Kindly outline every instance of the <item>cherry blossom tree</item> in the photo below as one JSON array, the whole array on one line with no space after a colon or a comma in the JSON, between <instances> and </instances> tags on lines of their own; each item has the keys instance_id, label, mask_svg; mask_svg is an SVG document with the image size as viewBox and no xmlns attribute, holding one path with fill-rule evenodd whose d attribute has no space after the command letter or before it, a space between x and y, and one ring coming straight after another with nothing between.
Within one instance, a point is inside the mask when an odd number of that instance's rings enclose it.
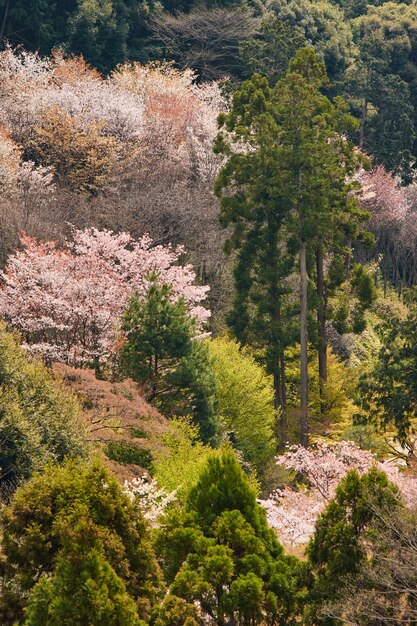
<instances>
[{"instance_id":1,"label":"cherry blossom tree","mask_svg":"<svg viewBox=\"0 0 417 626\"><path fill-rule=\"evenodd\" d=\"M157 526L159 518L165 513L168 506L172 503L176 501L177 490L170 492L159 486L157 481L147 476L136 477L129 481L125 480L124 489L131 500L136 500L139 504L144 516L153 526Z\"/></svg>"},{"instance_id":2,"label":"cherry blossom tree","mask_svg":"<svg viewBox=\"0 0 417 626\"><path fill-rule=\"evenodd\" d=\"M76 365L99 362L107 359L114 349L118 337L120 316L131 294L135 291L139 297L145 295L150 275L157 275L158 281L171 285L174 298L183 298L189 310L190 316L195 317L201 328L209 317L209 311L201 305L209 288L194 285L195 276L192 266L179 264L184 251L182 247L155 246L147 235L136 241L127 233L116 233L94 229L79 230L72 228L72 239L60 248L54 241L42 242L25 235L21 236L22 248L10 256L5 271L1 274L0 313L12 326L21 332L30 351L39 353L49 360L59 360Z\"/></svg>"},{"instance_id":3,"label":"cherry blossom tree","mask_svg":"<svg viewBox=\"0 0 417 626\"><path fill-rule=\"evenodd\" d=\"M319 515L335 495L337 486L350 469L356 469L360 474L364 474L374 465L386 473L388 477L400 490L407 505L413 509L417 507L417 479L403 473L395 462L381 462L369 451L360 449L354 442L343 441L334 443L318 443L308 449L297 445L286 454L277 457L276 461L302 478L302 485L297 488L287 487L273 491L269 498L260 502L266 509L269 523L276 531L283 544L292 546L306 544L314 532L315 524Z\"/></svg>"},{"instance_id":4,"label":"cherry blossom tree","mask_svg":"<svg viewBox=\"0 0 417 626\"><path fill-rule=\"evenodd\" d=\"M403 287L417 285L417 254L416 250L417 236L417 228L415 216L415 208L410 200L411 194L399 185L399 181L381 166L369 172L361 172L359 179L362 185L361 204L371 212L371 219L369 223L369 229L374 233L376 241L373 252L374 256L381 257L381 266L385 293L390 282L397 288L400 294Z\"/></svg>"}]
</instances>

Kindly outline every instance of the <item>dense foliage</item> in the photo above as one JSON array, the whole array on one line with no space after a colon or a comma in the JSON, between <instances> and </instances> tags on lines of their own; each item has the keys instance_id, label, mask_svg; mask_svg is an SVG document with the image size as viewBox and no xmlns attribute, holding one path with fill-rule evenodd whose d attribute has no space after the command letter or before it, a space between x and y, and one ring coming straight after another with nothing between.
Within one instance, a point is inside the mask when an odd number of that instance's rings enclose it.
<instances>
[{"instance_id":1,"label":"dense foliage","mask_svg":"<svg viewBox=\"0 0 417 626\"><path fill-rule=\"evenodd\" d=\"M417 0L148 0L0 0L0 622L6 626L296 626L393 626L416 623L417 400L416 305L417 270L416 169L417 145Z\"/></svg>"},{"instance_id":2,"label":"dense foliage","mask_svg":"<svg viewBox=\"0 0 417 626\"><path fill-rule=\"evenodd\" d=\"M24 608L28 604L26 624L58 624L64 614L74 625L79 616L94 623L131 624L139 624L139 618L147 619L159 585L159 572L148 538L145 524L138 509L123 492L115 478L98 462L81 463L70 461L60 467L53 465L18 489L9 507L4 508L2 522L3 586L1 600L2 624L14 624L22 618ZM76 583L79 575L84 584Z\"/></svg>"},{"instance_id":3,"label":"dense foliage","mask_svg":"<svg viewBox=\"0 0 417 626\"><path fill-rule=\"evenodd\" d=\"M41 362L30 361L19 345L18 337L7 333L3 324L0 328L0 443L1 447L0 468L0 492L6 500L20 482L27 479L48 461L61 462L68 456L79 457L85 456L87 452L86 435L77 401L56 382Z\"/></svg>"}]
</instances>

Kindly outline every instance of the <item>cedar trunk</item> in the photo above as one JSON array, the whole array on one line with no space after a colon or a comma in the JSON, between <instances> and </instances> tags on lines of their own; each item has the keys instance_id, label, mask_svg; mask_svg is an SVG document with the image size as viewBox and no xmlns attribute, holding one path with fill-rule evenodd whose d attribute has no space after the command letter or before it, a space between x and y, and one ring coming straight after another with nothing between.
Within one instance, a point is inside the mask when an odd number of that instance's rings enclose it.
<instances>
[{"instance_id":1,"label":"cedar trunk","mask_svg":"<svg viewBox=\"0 0 417 626\"><path fill-rule=\"evenodd\" d=\"M308 281L306 251L306 241L301 239L299 253L300 275L300 347L301 351L300 368L301 389L300 398L301 402L300 413L300 444L305 447L308 445L308 358L308 330L307 326L308 320Z\"/></svg>"},{"instance_id":2,"label":"cedar trunk","mask_svg":"<svg viewBox=\"0 0 417 626\"><path fill-rule=\"evenodd\" d=\"M324 281L323 252L321 246L318 246L316 250L316 258L317 290L318 300L317 317L318 339L318 357L319 379L321 414L324 412L324 388L327 381L327 352L326 325L327 299Z\"/></svg>"}]
</instances>

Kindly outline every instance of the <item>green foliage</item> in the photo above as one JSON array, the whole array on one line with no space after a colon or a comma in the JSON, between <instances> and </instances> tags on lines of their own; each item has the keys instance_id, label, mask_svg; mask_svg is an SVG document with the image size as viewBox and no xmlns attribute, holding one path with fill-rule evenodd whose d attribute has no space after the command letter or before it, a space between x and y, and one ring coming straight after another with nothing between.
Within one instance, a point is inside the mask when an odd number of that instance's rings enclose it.
<instances>
[{"instance_id":1,"label":"green foliage","mask_svg":"<svg viewBox=\"0 0 417 626\"><path fill-rule=\"evenodd\" d=\"M415 293L411 291L408 295L409 301L409 312L405 321L394 317L388 320L380 327L382 345L373 368L362 376L359 384L357 402L363 412L357 418L362 421L369 421L384 430L394 427L396 437L403 446L411 445L410 437L414 431L414 421L417 416L417 348L417 339L416 335L417 323L417 302Z\"/></svg>"},{"instance_id":2,"label":"green foliage","mask_svg":"<svg viewBox=\"0 0 417 626\"><path fill-rule=\"evenodd\" d=\"M192 343L190 352L181 360L178 367L170 377L170 382L175 389L181 392L162 406L167 407L170 414L174 413L179 416L192 415L196 424L198 424L201 439L214 445L218 443L220 427L220 422L218 418L218 408L216 382L212 361L207 343L198 339Z\"/></svg>"},{"instance_id":3,"label":"green foliage","mask_svg":"<svg viewBox=\"0 0 417 626\"><path fill-rule=\"evenodd\" d=\"M416 150L416 102L415 91L416 71L415 56L417 48L417 40L415 30L412 25L417 17L415 3L407 4L390 2L378 3L382 6L369 7L367 13L353 21L355 40L359 49L358 59L346 76L345 92L357 116L361 121L360 145L374 155L377 162L383 163L386 168L400 175L405 183L409 183L414 175L411 168Z\"/></svg>"},{"instance_id":4,"label":"green foliage","mask_svg":"<svg viewBox=\"0 0 417 626\"><path fill-rule=\"evenodd\" d=\"M4 496L10 495L20 481L28 478L47 461L61 461L67 456L82 456L86 454L86 443L84 430L81 420L78 403L52 376L40 362L30 361L19 346L17 338L10 334L1 325L0 330L0 488Z\"/></svg>"},{"instance_id":5,"label":"green foliage","mask_svg":"<svg viewBox=\"0 0 417 626\"><path fill-rule=\"evenodd\" d=\"M139 447L133 443L122 441L115 441L107 444L106 449L106 456L110 459L122 464L134 464L149 469L151 468L153 459L150 451Z\"/></svg>"},{"instance_id":6,"label":"green foliage","mask_svg":"<svg viewBox=\"0 0 417 626\"><path fill-rule=\"evenodd\" d=\"M262 368L254 359L247 350L241 349L238 343L231 340L218 338L209 344L211 354L214 358L213 363L216 381L219 414L221 418L223 426L229 434L233 446L242 452L245 460L250 463L261 473L266 462L271 458L275 451L274 438L274 428L277 416L274 406L274 392L271 379L267 376Z\"/></svg>"},{"instance_id":7,"label":"green foliage","mask_svg":"<svg viewBox=\"0 0 417 626\"><path fill-rule=\"evenodd\" d=\"M153 624L156 626L198 626L198 613L197 608L193 605L188 603L182 598L169 594L159 606L154 610L154 619Z\"/></svg>"},{"instance_id":8,"label":"green foliage","mask_svg":"<svg viewBox=\"0 0 417 626\"><path fill-rule=\"evenodd\" d=\"M155 8L155 2L138 0L67 0L59 2L52 0L39 0L29 3L25 0L18 0L11 2L0 0L0 40L7 38L13 45L22 44L30 50L38 50L43 54L49 54L53 48L63 47L69 52L83 55L87 61L102 71L106 72L128 59L134 60L143 57L146 38L149 34L147 22L151 11Z\"/></svg>"},{"instance_id":9,"label":"green foliage","mask_svg":"<svg viewBox=\"0 0 417 626\"><path fill-rule=\"evenodd\" d=\"M327 71L331 81L340 80L344 71L354 59L355 51L351 28L349 24L345 19L342 11L328 0L275 0L272 5L272 9L279 19L283 20L302 35L307 43L324 59Z\"/></svg>"},{"instance_id":10,"label":"green foliage","mask_svg":"<svg viewBox=\"0 0 417 626\"><path fill-rule=\"evenodd\" d=\"M325 436L337 439L345 429L352 425L352 420L356 409L354 402L357 379L357 375L354 369L339 359L328 347L327 362L327 379L324 384L320 385L318 365L316 359L311 358L309 362L309 387L310 391L309 408L311 418L310 431L312 438ZM292 418L292 414L298 406L298 398L300 382L299 361L299 346L287 350L287 392L289 431L289 441L296 443L298 439L298 426Z\"/></svg>"},{"instance_id":11,"label":"green foliage","mask_svg":"<svg viewBox=\"0 0 417 626\"><path fill-rule=\"evenodd\" d=\"M377 529L381 513L393 511L404 507L397 488L389 482L385 474L374 468L362 476L355 470L350 471L337 488L336 496L317 520L315 532L308 547L307 552L314 577L314 582L310 595L309 617L307 623L321 623L329 625L340 623L329 618L318 618L321 606L330 600L334 601L345 577L356 573L367 559L372 557L369 553L370 544L367 540Z\"/></svg>"},{"instance_id":12,"label":"green foliage","mask_svg":"<svg viewBox=\"0 0 417 626\"><path fill-rule=\"evenodd\" d=\"M127 342L122 351L122 360L128 373L137 381L144 385L147 401L154 401L167 415L193 415L194 420L200 427L200 434L204 441L216 442L218 431L217 409L215 398L215 381L207 346L203 342L195 340L196 330L196 321L190 318L184 299L172 300L172 288L167 285L158 286L156 276L152 276L144 299L133 296L123 316L123 327L127 337Z\"/></svg>"},{"instance_id":13,"label":"green foliage","mask_svg":"<svg viewBox=\"0 0 417 626\"><path fill-rule=\"evenodd\" d=\"M343 100L337 97L333 103L319 91L328 83L324 64L309 47L297 51L284 78L271 89L266 79L256 75L234 94L231 111L220 120L227 134L221 133L217 139L216 150L228 158L216 181L215 190L221 201L221 221L224 226L233 225L233 231L226 245L226 251L236 250L235 277L236 295L228 322L239 341L251 344L263 355L268 372L273 375L276 406L282 407L285 418L285 355L287 348L295 343L295 336L301 332L301 338L306 337L306 307L302 309L304 318L297 325L293 293L294 285L287 278L294 271L304 275L302 297L317 312L319 343L325 342L326 296L327 281L322 277L319 282L319 268L324 274L324 258L328 256L346 257L350 252L345 243L362 237L362 224L368 217L350 192L353 186L346 182L360 162L352 144L343 138L343 134L355 128L356 124ZM306 261L302 268L298 268L296 248L306 250ZM308 277L316 282L317 297L308 297ZM281 421L281 444L286 441L285 427ZM304 404L306 384L305 373L301 378ZM250 146L250 150L242 151L240 144ZM317 270L315 274L312 260L316 260ZM307 360L302 349L301 355L303 363Z\"/></svg>"},{"instance_id":14,"label":"green foliage","mask_svg":"<svg viewBox=\"0 0 417 626\"><path fill-rule=\"evenodd\" d=\"M57 559L53 577L42 576L30 593L24 626L60 626L64 624L71 626L82 624L92 624L99 626L144 626L145 622L139 619L134 600L128 594L123 580L118 576L105 557L100 539L96 529L92 525L90 519L80 519L69 535L65 526L66 536L62 538L63 547Z\"/></svg>"},{"instance_id":15,"label":"green foliage","mask_svg":"<svg viewBox=\"0 0 417 626\"><path fill-rule=\"evenodd\" d=\"M209 458L216 453L208 446L202 443L199 437L199 429L186 418L176 418L171 421L167 432L162 439L165 449L163 453L158 455L154 462L155 476L159 484L169 492L178 490L177 495L181 499L187 494L189 490L198 480L201 472Z\"/></svg>"},{"instance_id":16,"label":"green foliage","mask_svg":"<svg viewBox=\"0 0 417 626\"><path fill-rule=\"evenodd\" d=\"M156 281L156 277L151 277L151 282L144 299L133 295L123 316L123 328L127 336L127 343L123 350L122 356L127 370L134 380L147 385L147 399L152 400L165 388L167 375L178 363L180 359L190 353L195 326L189 318L186 305L183 299L172 302L172 288L166 284L159 286Z\"/></svg>"},{"instance_id":17,"label":"green foliage","mask_svg":"<svg viewBox=\"0 0 417 626\"><path fill-rule=\"evenodd\" d=\"M219 624L232 620L239 626L262 623L267 610L269 622L290 624L298 609L301 566L292 558L286 557L273 532L268 528L264 510L256 503L256 494L245 477L232 451L226 451L209 459L197 483L191 490L183 510L174 510L166 517L158 533L157 544L167 579L171 584L169 593L192 604L198 601L202 614L207 613Z\"/></svg>"},{"instance_id":18,"label":"green foliage","mask_svg":"<svg viewBox=\"0 0 417 626\"><path fill-rule=\"evenodd\" d=\"M147 530L137 505L129 500L114 477L98 462L84 463L69 461L63 466L51 466L41 475L37 475L17 490L10 505L3 510L2 523L3 586L0 601L1 624L12 626L20 618L30 593L29 624L57 624L73 597L74 605L95 623L105 623L103 613L108 606L114 624L119 623L115 616L123 614L130 616L126 623L138 624L132 603L127 594L133 598L141 618L147 619L159 585L159 573L147 536ZM54 599L50 606L48 599Z\"/></svg>"},{"instance_id":19,"label":"green foliage","mask_svg":"<svg viewBox=\"0 0 417 626\"><path fill-rule=\"evenodd\" d=\"M305 45L305 40L303 36L286 22L271 15L266 18L262 23L260 30L260 37L251 39L241 45L241 53L245 66L246 74L258 73L268 78L272 86L281 78L288 68L290 60L295 54L297 50Z\"/></svg>"}]
</instances>

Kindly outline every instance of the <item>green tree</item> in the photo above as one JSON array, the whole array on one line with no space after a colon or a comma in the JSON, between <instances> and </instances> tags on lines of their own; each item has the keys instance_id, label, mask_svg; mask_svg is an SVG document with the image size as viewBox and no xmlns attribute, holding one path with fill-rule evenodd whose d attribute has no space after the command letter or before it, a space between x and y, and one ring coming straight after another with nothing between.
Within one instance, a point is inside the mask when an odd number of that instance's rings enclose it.
<instances>
[{"instance_id":1,"label":"green tree","mask_svg":"<svg viewBox=\"0 0 417 626\"><path fill-rule=\"evenodd\" d=\"M172 288L167 285L159 286L153 276L144 298L133 296L123 316L123 327L128 341L122 350L122 362L132 378L145 386L147 400L153 401L170 415L193 415L195 422L199 424L201 437L206 441L215 442L218 432L217 408L215 397L215 381L208 349L204 342L195 339L197 331L196 321L189 316L184 299L172 300Z\"/></svg>"},{"instance_id":2,"label":"green tree","mask_svg":"<svg viewBox=\"0 0 417 626\"><path fill-rule=\"evenodd\" d=\"M271 459L275 451L274 430L278 416L274 407L274 394L272 382L263 369L248 352L240 347L238 343L232 340L218 338L209 343L210 352L213 357L213 365L215 373L219 415L223 426L228 432L233 446L243 453L243 458L254 466L261 475L266 463Z\"/></svg>"},{"instance_id":3,"label":"green tree","mask_svg":"<svg viewBox=\"0 0 417 626\"><path fill-rule=\"evenodd\" d=\"M230 113L220 118L224 130L216 140L215 150L228 158L216 181L215 192L221 199L221 221L223 226L233 225L233 232L226 244L226 252L237 251L234 273L236 291L232 310L228 319L229 324L241 345L251 344L262 356L267 370L273 377L275 409L281 411L280 439L283 444L286 440L285 407L286 409L284 349L294 341L294 332L290 324L290 312L286 297L291 291L285 280L293 267L293 255L286 250L281 235L289 209L282 192L283 183L280 168L276 165L282 160L281 149L278 141L279 125L272 98L274 92L269 86L266 78L255 75L252 79L243 83L241 89L234 94ZM229 138L238 149L234 151Z\"/></svg>"},{"instance_id":4,"label":"green tree","mask_svg":"<svg viewBox=\"0 0 417 626\"><path fill-rule=\"evenodd\" d=\"M198 482L191 490L183 510L174 510L164 521L158 535L157 544L172 595L182 598L190 604L198 602L202 612L209 615L218 626L234 623L240 626L262 623L266 617L271 624L290 624L298 612L301 566L294 558L286 557L272 530L268 528L265 512L256 502L256 493L247 480L234 455L230 450L209 458L207 465Z\"/></svg>"},{"instance_id":5,"label":"green tree","mask_svg":"<svg viewBox=\"0 0 417 626\"><path fill-rule=\"evenodd\" d=\"M263 20L258 37L248 40L241 45L241 55L245 65L245 73L251 75L254 73L258 73L268 78L271 85L274 85L284 74L288 68L290 60L295 54L297 50L305 45L305 39L299 31L292 27L286 22L273 15L270 15Z\"/></svg>"},{"instance_id":6,"label":"green tree","mask_svg":"<svg viewBox=\"0 0 417 626\"><path fill-rule=\"evenodd\" d=\"M359 421L370 421L384 431L394 429L396 439L414 455L413 435L417 413L417 298L415 292L411 292L406 295L408 301L409 311L406 319L402 320L396 317L386 321L380 328L382 344L376 362L370 370L361 377L358 388L357 403L361 409L361 414L357 416Z\"/></svg>"},{"instance_id":7,"label":"green tree","mask_svg":"<svg viewBox=\"0 0 417 626\"><path fill-rule=\"evenodd\" d=\"M134 380L146 385L146 399L150 401L166 392L167 380L170 374L178 365L181 359L190 354L192 347L192 340L196 330L196 325L189 316L186 305L183 299L172 302L172 288L166 284L159 286L154 278L151 282L144 298L133 295L123 317L123 329L126 333L127 341L122 353L122 358L128 372Z\"/></svg>"},{"instance_id":8,"label":"green tree","mask_svg":"<svg viewBox=\"0 0 417 626\"><path fill-rule=\"evenodd\" d=\"M27 479L47 461L62 461L67 456L85 456L87 451L86 434L81 420L80 407L74 398L64 390L62 386L40 362L29 360L20 347L17 337L5 331L4 325L0 325L0 490L3 498L8 499L20 481Z\"/></svg>"},{"instance_id":9,"label":"green tree","mask_svg":"<svg viewBox=\"0 0 417 626\"><path fill-rule=\"evenodd\" d=\"M308 546L307 553L313 576L313 582L309 597L309 606L307 612L307 623L331 625L341 623L333 618L324 617L320 615L323 605L330 601L335 602L347 577L356 574L367 560L371 559L372 541L378 538L378 527L382 513L404 509L404 505L400 499L398 490L387 478L385 474L374 468L362 476L355 470L350 471L337 488L336 496L317 520L315 532Z\"/></svg>"},{"instance_id":10,"label":"green tree","mask_svg":"<svg viewBox=\"0 0 417 626\"><path fill-rule=\"evenodd\" d=\"M294 340L285 321L285 296L289 291L288 275L294 266L294 259L298 256L300 283L301 404L300 415L301 442L306 446L308 439L308 343L309 279L316 279L320 378L326 379L325 305L324 260L326 254L349 255L351 241L360 236L360 225L367 217L350 194L351 187L346 178L359 166L353 145L342 136L355 126L355 120L349 115L345 102L337 97L333 103L319 91L327 82L325 66L311 49L305 47L296 54L285 77L271 91L264 80L257 76L245 83L234 99L231 112L222 120L235 145L251 146L243 155L240 147L233 153L232 144L220 134L216 149L230 158L217 179L216 190L221 199L223 225L235 224L229 247L239 250L235 269L236 299L230 322L238 338L245 343L251 339L250 330L265 345L268 370L273 374L276 403L285 410L285 349ZM316 262L316 276L311 268L313 258ZM281 437L285 437L285 427L283 423Z\"/></svg>"},{"instance_id":11,"label":"green tree","mask_svg":"<svg viewBox=\"0 0 417 626\"><path fill-rule=\"evenodd\" d=\"M63 547L58 556L52 578L43 575L30 593L24 626L78 626L82 624L93 624L97 626L144 626L145 622L139 619L134 600L128 595L125 584L110 565L104 554L98 531L91 522L88 515L84 518L78 510L72 514L76 521L74 526L68 529L68 519L62 526L62 540Z\"/></svg>"},{"instance_id":12,"label":"green tree","mask_svg":"<svg viewBox=\"0 0 417 626\"><path fill-rule=\"evenodd\" d=\"M368 6L380 6L391 0L332 0L333 4L341 8L347 18L354 18L364 14L367 12ZM412 0L397 0L396 4L411 4Z\"/></svg>"},{"instance_id":13,"label":"green tree","mask_svg":"<svg viewBox=\"0 0 417 626\"><path fill-rule=\"evenodd\" d=\"M337 6L326 0L274 0L271 7L276 16L301 34L307 44L312 46L316 52L325 62L327 72L331 81L343 80L344 73L354 59L356 52L353 40L351 26Z\"/></svg>"},{"instance_id":14,"label":"green tree","mask_svg":"<svg viewBox=\"0 0 417 626\"><path fill-rule=\"evenodd\" d=\"M14 45L18 44L29 50L39 50L41 54L49 54L53 48L63 47L69 52L83 55L90 63L101 71L107 72L125 60L146 59L145 44L150 33L148 25L150 15L155 9L155 1L127 0L44 0L29 1L23 0L0 0L0 47L6 39Z\"/></svg>"},{"instance_id":15,"label":"green tree","mask_svg":"<svg viewBox=\"0 0 417 626\"><path fill-rule=\"evenodd\" d=\"M354 37L359 49L358 59L346 76L346 95L360 121L359 146L374 155L377 161L401 176L405 184L412 180L412 164L415 158L416 124L417 100L415 96L416 74L415 56L417 48L417 38L412 25L417 18L417 11L414 4L410 5L389 2L377 7L369 7L368 12L353 22Z\"/></svg>"},{"instance_id":16,"label":"green tree","mask_svg":"<svg viewBox=\"0 0 417 626\"><path fill-rule=\"evenodd\" d=\"M56 599L48 610L46 624L55 624L72 595L89 613L98 595L97 586L103 591L106 586L110 595L101 599L121 611L124 605L129 615L131 604L126 595L132 596L141 619L147 619L159 589L159 571L148 538L147 529L137 504L131 502L114 477L97 461L86 463L70 461L63 466L51 466L18 489L9 506L2 511L2 567L3 581L0 603L1 623L6 626L20 620L28 599L37 581L43 581L32 596L31 607L34 616L44 607L49 594ZM90 581L87 589L80 583ZM76 570L81 577L72 576Z\"/></svg>"}]
</instances>

